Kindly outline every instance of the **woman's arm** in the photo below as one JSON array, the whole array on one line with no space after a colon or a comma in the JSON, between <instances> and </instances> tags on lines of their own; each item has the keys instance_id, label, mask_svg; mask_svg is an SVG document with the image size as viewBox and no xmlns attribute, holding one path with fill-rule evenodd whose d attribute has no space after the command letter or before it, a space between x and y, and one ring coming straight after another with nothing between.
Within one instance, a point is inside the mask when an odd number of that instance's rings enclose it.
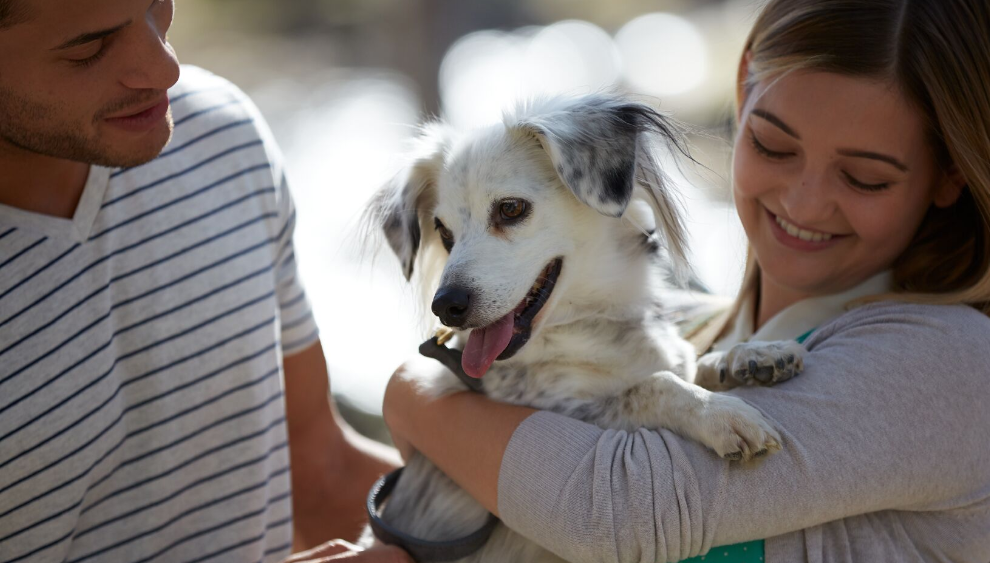
<instances>
[{"instance_id":1,"label":"woman's arm","mask_svg":"<svg viewBox=\"0 0 990 563\"><path fill-rule=\"evenodd\" d=\"M394 441L406 458L411 453L409 446L421 452L491 512L498 515L497 503L499 470L505 450L513 434L521 422L535 411L534 409L494 402L481 395L466 391L431 400L411 378L440 369L435 361L424 358L414 358L405 364L391 379L386 390L383 411Z\"/></svg>"},{"instance_id":2,"label":"woman's arm","mask_svg":"<svg viewBox=\"0 0 990 563\"><path fill-rule=\"evenodd\" d=\"M411 443L517 531L571 561L676 561L721 545L775 536L852 516L889 509L923 512L985 503L990 474L986 461L985 434L990 425L987 379L990 368L986 343L990 320L960 308L881 304L857 308L810 338L805 375L775 388L743 388L732 392L762 410L781 430L785 448L758 465L735 465L721 460L699 445L666 431L610 432L565 417L495 404L480 397L458 394L427 405L413 394L390 421ZM890 530L890 537L903 542L904 530ZM980 532L957 529L960 539Z\"/></svg>"}]
</instances>

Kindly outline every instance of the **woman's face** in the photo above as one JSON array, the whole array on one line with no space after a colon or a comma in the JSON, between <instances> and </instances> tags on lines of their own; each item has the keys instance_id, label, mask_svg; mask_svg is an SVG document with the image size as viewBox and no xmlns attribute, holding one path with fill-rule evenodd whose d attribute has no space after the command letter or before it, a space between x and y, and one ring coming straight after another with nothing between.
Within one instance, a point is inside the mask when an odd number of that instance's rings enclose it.
<instances>
[{"instance_id":1,"label":"woman's face","mask_svg":"<svg viewBox=\"0 0 990 563\"><path fill-rule=\"evenodd\" d=\"M764 275L777 286L806 295L834 293L848 289L890 266L909 244L930 205L950 205L959 194L937 166L921 114L898 91L887 83L823 72L795 72L777 80L756 85L743 104L734 155L734 197L737 210Z\"/></svg>"}]
</instances>

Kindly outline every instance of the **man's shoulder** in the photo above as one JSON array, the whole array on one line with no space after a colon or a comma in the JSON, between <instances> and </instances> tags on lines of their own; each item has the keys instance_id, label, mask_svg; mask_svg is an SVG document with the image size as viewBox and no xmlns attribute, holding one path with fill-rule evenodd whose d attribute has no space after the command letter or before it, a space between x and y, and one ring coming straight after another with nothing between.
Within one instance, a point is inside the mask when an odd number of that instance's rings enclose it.
<instances>
[{"instance_id":1,"label":"man's shoulder","mask_svg":"<svg viewBox=\"0 0 990 563\"><path fill-rule=\"evenodd\" d=\"M179 80L169 91L174 129L170 146L174 147L193 140L207 140L222 132L226 138L232 135L250 140L268 140L268 129L255 105L243 91L228 80L199 67L182 65Z\"/></svg>"},{"instance_id":2,"label":"man's shoulder","mask_svg":"<svg viewBox=\"0 0 990 563\"><path fill-rule=\"evenodd\" d=\"M228 80L205 69L192 65L181 65L179 79L173 87L169 89L169 97L173 102L192 97L202 97L206 98L224 96L246 97L241 89ZM210 97L204 94L213 94Z\"/></svg>"},{"instance_id":3,"label":"man's shoulder","mask_svg":"<svg viewBox=\"0 0 990 563\"><path fill-rule=\"evenodd\" d=\"M244 168L258 171L263 163L269 168L267 183L275 182L277 187L282 174L282 156L269 127L256 106L242 90L228 80L199 67L182 65L179 80L169 91L173 126L172 138L150 167L163 166L172 171L195 170L201 173L218 167L229 172L236 172Z\"/></svg>"}]
</instances>

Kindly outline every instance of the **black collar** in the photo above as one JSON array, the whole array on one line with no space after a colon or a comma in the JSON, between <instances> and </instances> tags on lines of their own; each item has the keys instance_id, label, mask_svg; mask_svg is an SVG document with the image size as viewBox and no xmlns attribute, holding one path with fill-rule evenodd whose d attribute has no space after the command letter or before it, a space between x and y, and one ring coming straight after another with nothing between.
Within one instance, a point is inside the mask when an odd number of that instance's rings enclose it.
<instances>
[{"instance_id":1,"label":"black collar","mask_svg":"<svg viewBox=\"0 0 990 563\"><path fill-rule=\"evenodd\" d=\"M469 535L452 540L440 541L423 540L406 534L392 527L383 521L378 514L381 505L392 492L404 468L400 468L379 479L369 493L366 505L370 526L376 538L384 543L404 548L417 563L454 561L471 555L484 546L499 520L491 513L483 526ZM421 354L437 360L454 373L471 391L483 393L481 380L468 376L461 366L461 351L450 349L438 342L436 335L422 344L419 349Z\"/></svg>"},{"instance_id":2,"label":"black collar","mask_svg":"<svg viewBox=\"0 0 990 563\"><path fill-rule=\"evenodd\" d=\"M383 501L390 495L404 468L399 468L383 477L375 483L367 499L367 509L371 528L376 538L384 543L401 547L418 563L455 561L471 555L484 546L499 520L495 516L490 514L485 524L473 533L453 540L439 541L430 541L417 538L404 533L385 523L378 515L378 510Z\"/></svg>"},{"instance_id":3,"label":"black collar","mask_svg":"<svg viewBox=\"0 0 990 563\"><path fill-rule=\"evenodd\" d=\"M469 377L464 371L461 364L462 352L458 350L447 348L444 344L439 344L437 335L420 345L419 350L420 354L438 361L451 371L472 391L484 393L481 379Z\"/></svg>"}]
</instances>

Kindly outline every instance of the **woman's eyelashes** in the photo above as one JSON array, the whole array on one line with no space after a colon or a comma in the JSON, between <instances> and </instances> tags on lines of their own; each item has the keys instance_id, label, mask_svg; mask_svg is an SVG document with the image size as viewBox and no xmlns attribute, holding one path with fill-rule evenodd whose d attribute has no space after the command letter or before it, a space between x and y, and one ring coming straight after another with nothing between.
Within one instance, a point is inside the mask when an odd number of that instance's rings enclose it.
<instances>
[{"instance_id":1,"label":"woman's eyelashes","mask_svg":"<svg viewBox=\"0 0 990 563\"><path fill-rule=\"evenodd\" d=\"M861 181L848 172L843 170L841 174L847 184L854 188L862 191L873 192L882 191L890 186L891 182L869 183ZM793 152L784 152L772 150L760 142L754 131L750 130L749 137L751 144L758 153L772 160L782 160L797 154Z\"/></svg>"},{"instance_id":2,"label":"woman's eyelashes","mask_svg":"<svg viewBox=\"0 0 990 563\"><path fill-rule=\"evenodd\" d=\"M749 134L749 138L752 145L758 153L768 158L775 160L780 160L794 155L796 153L790 152L781 152L772 150L768 148L762 143L758 139L754 131L750 129Z\"/></svg>"},{"instance_id":3,"label":"woman's eyelashes","mask_svg":"<svg viewBox=\"0 0 990 563\"><path fill-rule=\"evenodd\" d=\"M884 190L890 186L890 182L885 182L872 184L859 181L850 174L842 170L842 174L848 183L853 187L860 190L874 192Z\"/></svg>"}]
</instances>

